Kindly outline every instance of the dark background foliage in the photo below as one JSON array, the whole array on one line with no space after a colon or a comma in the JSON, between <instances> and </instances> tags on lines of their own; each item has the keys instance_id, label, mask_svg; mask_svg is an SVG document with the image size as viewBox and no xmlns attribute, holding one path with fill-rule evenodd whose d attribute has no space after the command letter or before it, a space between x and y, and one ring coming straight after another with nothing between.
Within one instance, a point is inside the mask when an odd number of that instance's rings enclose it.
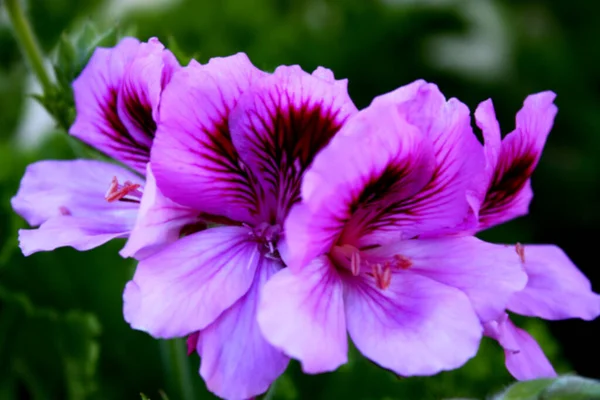
<instances>
[{"instance_id":1,"label":"dark background foliage","mask_svg":"<svg viewBox=\"0 0 600 400\"><path fill-rule=\"evenodd\" d=\"M244 50L260 68L271 69L281 64L299 64L307 71L320 65L332 68L338 78L348 77L350 94L360 108L375 96L419 78L437 83L448 97L457 97L473 109L482 100L492 97L505 134L514 128L514 116L526 95L549 88L558 94L559 114L533 181L535 196L530 215L483 234L484 239L496 242L555 243L563 248L600 291L596 235L600 220L600 209L597 205L600 194L600 79L596 69L600 62L600 25L597 21L600 5L593 1L417 0L275 0L179 1L31 0L25 6L43 50L50 55L64 30L77 30L86 19L109 29L116 22L122 27L134 27L141 40L155 36L202 61ZM134 266L118 257L117 252L122 243L113 243L83 254L68 248L23 258L17 246L17 230L26 224L10 210L9 201L27 164L39 159L79 157L78 149L29 96L39 92L27 70L5 14L0 11L0 399L136 399L141 391L155 399L163 389L176 400L178 391L164 365L165 345L129 328L122 319L121 292ZM352 351L350 363L331 374L304 377L295 363L278 383L273 397L284 399L302 398L417 399L452 397L484 397L512 381L504 369L502 350L486 339L478 356L461 369L431 378L400 379L379 369ZM517 320L538 338L559 372L600 378L599 353L600 322L564 321L547 323L533 320ZM197 376L198 358L193 356L188 359L195 391L205 393L202 381Z\"/></svg>"}]
</instances>

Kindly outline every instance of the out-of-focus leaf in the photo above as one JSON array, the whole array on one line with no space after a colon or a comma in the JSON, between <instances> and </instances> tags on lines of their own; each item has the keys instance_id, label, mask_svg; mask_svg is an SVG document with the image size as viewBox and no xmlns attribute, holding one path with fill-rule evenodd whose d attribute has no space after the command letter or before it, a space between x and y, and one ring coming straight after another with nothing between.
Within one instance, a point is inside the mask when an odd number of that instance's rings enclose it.
<instances>
[{"instance_id":1,"label":"out-of-focus leaf","mask_svg":"<svg viewBox=\"0 0 600 400\"><path fill-rule=\"evenodd\" d=\"M198 59L200 56L200 51L194 51L191 55L182 50L174 36L169 36L167 40L166 46L175 56L180 64L185 66L193 59Z\"/></svg>"},{"instance_id":2,"label":"out-of-focus leaf","mask_svg":"<svg viewBox=\"0 0 600 400\"><path fill-rule=\"evenodd\" d=\"M0 381L1 387L0 392L14 393L25 391L32 398L37 399L54 398L58 397L71 400L85 399L96 390L95 375L99 352L98 337L100 333L100 324L92 314L72 311L62 314L48 308L36 308L25 295L14 293L0 287L0 355L2 362L0 366L0 375L6 378Z\"/></svg>"},{"instance_id":3,"label":"out-of-focus leaf","mask_svg":"<svg viewBox=\"0 0 600 400\"><path fill-rule=\"evenodd\" d=\"M600 399L600 381L574 376L562 376L554 379L542 379L520 382L511 386L502 393L492 398L495 400L589 400Z\"/></svg>"}]
</instances>

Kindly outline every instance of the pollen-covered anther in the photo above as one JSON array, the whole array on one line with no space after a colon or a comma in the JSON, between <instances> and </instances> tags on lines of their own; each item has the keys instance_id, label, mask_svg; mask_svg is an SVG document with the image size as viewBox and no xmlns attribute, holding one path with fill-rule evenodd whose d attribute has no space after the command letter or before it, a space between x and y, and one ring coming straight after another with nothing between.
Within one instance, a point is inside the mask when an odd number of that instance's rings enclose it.
<instances>
[{"instance_id":1,"label":"pollen-covered anther","mask_svg":"<svg viewBox=\"0 0 600 400\"><path fill-rule=\"evenodd\" d=\"M142 193L139 189L142 185L129 182L131 181L127 181L122 185L120 185L117 178L113 177L110 185L105 195L105 199L109 202L120 201L118 200L127 201L137 201L138 203L141 198Z\"/></svg>"},{"instance_id":2,"label":"pollen-covered anther","mask_svg":"<svg viewBox=\"0 0 600 400\"><path fill-rule=\"evenodd\" d=\"M395 254L393 258L393 266L397 268L398 269L405 270L410 268L413 264L412 260L411 260L407 257L399 254Z\"/></svg>"},{"instance_id":3,"label":"pollen-covered anther","mask_svg":"<svg viewBox=\"0 0 600 400\"><path fill-rule=\"evenodd\" d=\"M523 245L517 242L515 246L515 250L519 257L522 263L526 262L525 261L525 249Z\"/></svg>"},{"instance_id":4,"label":"pollen-covered anther","mask_svg":"<svg viewBox=\"0 0 600 400\"><path fill-rule=\"evenodd\" d=\"M387 289L390 285L392 276L391 271L391 263L387 262L381 264L373 264L372 267L373 276L377 287L383 290Z\"/></svg>"}]
</instances>

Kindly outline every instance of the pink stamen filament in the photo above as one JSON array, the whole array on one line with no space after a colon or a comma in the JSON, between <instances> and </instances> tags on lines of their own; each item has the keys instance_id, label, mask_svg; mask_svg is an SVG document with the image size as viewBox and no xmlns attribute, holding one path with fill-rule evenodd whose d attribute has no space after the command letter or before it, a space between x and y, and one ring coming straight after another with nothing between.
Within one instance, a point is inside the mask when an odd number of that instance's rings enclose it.
<instances>
[{"instance_id":1,"label":"pink stamen filament","mask_svg":"<svg viewBox=\"0 0 600 400\"><path fill-rule=\"evenodd\" d=\"M139 190L141 186L140 184L134 184L129 181L124 182L124 184L120 185L117 178L113 177L110 185L105 195L105 199L109 202L120 201L135 201L139 202L143 193Z\"/></svg>"}]
</instances>

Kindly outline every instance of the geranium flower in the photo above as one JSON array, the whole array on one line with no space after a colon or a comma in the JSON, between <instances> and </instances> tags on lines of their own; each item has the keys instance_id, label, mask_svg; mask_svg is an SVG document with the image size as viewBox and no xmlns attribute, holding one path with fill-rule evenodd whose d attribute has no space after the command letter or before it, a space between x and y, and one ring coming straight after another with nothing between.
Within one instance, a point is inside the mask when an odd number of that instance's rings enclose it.
<instances>
[{"instance_id":1,"label":"geranium flower","mask_svg":"<svg viewBox=\"0 0 600 400\"><path fill-rule=\"evenodd\" d=\"M81 251L94 248L112 239L132 236L122 254L140 256L165 241L176 239L182 226L195 221L196 214L176 205L157 192L151 172L146 171L156 127L155 120L162 90L179 65L173 55L155 38L144 44L132 38L125 38L115 48L97 48L88 64L73 84L76 112L76 119L70 130L71 134L135 171L108 162L91 160L53 161L41 161L28 166L17 194L12 200L12 207L32 225L40 228L21 230L19 234L20 246L25 255L69 245ZM141 215L151 217L138 219L141 201Z\"/></svg>"},{"instance_id":2,"label":"geranium flower","mask_svg":"<svg viewBox=\"0 0 600 400\"><path fill-rule=\"evenodd\" d=\"M527 97L521 110L516 115L516 129L501 140L501 133L491 100L481 103L475 113L476 120L483 133L485 142L483 149L486 160L486 167L473 192L477 193L472 204L479 220L476 230L483 230L526 214L533 196L530 178L541 156L543 148L557 112L554 104L555 94L551 92L543 92ZM507 309L518 314L552 320L569 318L594 319L600 314L600 296L592 292L590 283L560 248L550 245L516 245L506 251L516 251L528 276L527 286L510 298ZM486 322L486 334L498 340L505 350L507 368L517 379L530 379L555 376L555 371L534 339L525 331L515 326L505 313L499 319Z\"/></svg>"},{"instance_id":3,"label":"geranium flower","mask_svg":"<svg viewBox=\"0 0 600 400\"><path fill-rule=\"evenodd\" d=\"M468 189L485 164L479 144L471 128L468 108L455 99L446 100L435 85L418 81L375 99L371 105L350 119L327 147L318 154L304 177L301 190L302 202L293 207L285 225L286 247L280 249L288 267L278 272L265 284L258 313L259 324L267 340L290 356L299 359L305 372L316 373L333 370L347 361L347 333L361 353L374 362L403 376L428 375L459 367L477 352L482 333L481 320L497 318L502 314L510 296L525 285L526 279L515 253L468 236L431 237L439 233L462 229L469 214Z\"/></svg>"},{"instance_id":4,"label":"geranium flower","mask_svg":"<svg viewBox=\"0 0 600 400\"><path fill-rule=\"evenodd\" d=\"M311 75L294 66L277 68L273 74L267 74L254 67L245 55L239 54L227 58L214 58L206 65L192 64L175 73L162 98L157 135L151 157L151 164L160 190L173 201L196 210L209 222L223 225L188 235L140 262L124 293L124 314L131 326L160 338L180 337L192 334L190 342L201 357L200 373L210 390L223 398L244 399L263 393L286 368L289 359L263 339L256 322L257 303L264 283L284 266L278 251L287 241L282 229L289 210L299 199L302 176L319 150L325 146L356 109L347 93L346 81L336 81L329 70L319 68Z\"/></svg>"}]
</instances>

